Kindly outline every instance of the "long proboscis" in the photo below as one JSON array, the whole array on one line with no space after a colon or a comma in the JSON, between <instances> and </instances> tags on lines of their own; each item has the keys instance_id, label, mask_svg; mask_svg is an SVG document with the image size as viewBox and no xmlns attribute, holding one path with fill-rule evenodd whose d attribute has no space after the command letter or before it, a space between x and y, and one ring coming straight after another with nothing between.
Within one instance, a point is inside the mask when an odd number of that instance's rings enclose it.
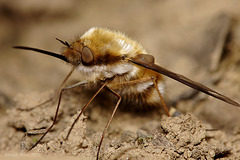
<instances>
[{"instance_id":1,"label":"long proboscis","mask_svg":"<svg viewBox=\"0 0 240 160\"><path fill-rule=\"evenodd\" d=\"M29 50L41 53L54 57L62 60L69 63L69 62L65 56L55 53L48 51L43 50L35 48L22 46L13 46L13 48L27 50Z\"/></svg>"},{"instance_id":2,"label":"long proboscis","mask_svg":"<svg viewBox=\"0 0 240 160\"><path fill-rule=\"evenodd\" d=\"M164 68L153 63L147 63L143 61L140 59L128 59L129 61L133 63L141 66L159 73L171 78L184 84L192 88L204 93L221 100L225 102L235 106L240 107L240 104L237 102L207 87L197 82L193 81L186 77L180 74L175 73Z\"/></svg>"}]
</instances>

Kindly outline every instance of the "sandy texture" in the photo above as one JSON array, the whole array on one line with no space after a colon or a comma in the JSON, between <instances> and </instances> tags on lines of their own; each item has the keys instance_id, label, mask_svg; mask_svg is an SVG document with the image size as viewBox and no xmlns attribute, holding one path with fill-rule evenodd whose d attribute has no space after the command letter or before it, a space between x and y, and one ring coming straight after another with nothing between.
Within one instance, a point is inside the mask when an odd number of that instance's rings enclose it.
<instances>
[{"instance_id":1,"label":"sandy texture","mask_svg":"<svg viewBox=\"0 0 240 160\"><path fill-rule=\"evenodd\" d=\"M101 151L101 159L125 159L129 158L138 159L175 159L179 158L186 159L192 158L197 159L234 158L239 159L239 134L233 135L227 135L222 131L208 131L206 125L204 124L194 116L190 114L182 115L178 117L157 118L151 119L154 115L157 117L156 113L150 113L144 116L145 124L139 124L142 115L138 116L120 111L114 120L104 141ZM100 106L94 106L97 108L92 109L88 117L82 115L71 132L69 137L66 141L66 136L79 111L74 116L69 108L76 99L77 95L74 91L63 99L63 106L60 112L59 120L52 132L47 135L42 144L40 144L29 153L29 158L33 156L40 157L44 155L54 155L58 157L59 155L74 156L82 158L94 159L96 155L98 145L105 123L102 117L96 119L95 115L109 115L104 118L109 117L110 113L108 110L102 110ZM1 141L1 149L9 152L9 157L15 154L24 157L28 148L35 143L38 136L28 136L24 138L23 128L33 133L32 129L46 128L50 126L54 113L55 105L41 107L28 111L20 111L16 108L9 111L8 123L11 127L7 132L3 132L4 137ZM137 130L133 128L140 126ZM126 124L130 122L133 124ZM98 128L91 127L98 126ZM37 130L41 133L42 131ZM88 124L88 119L90 119Z\"/></svg>"},{"instance_id":2,"label":"sandy texture","mask_svg":"<svg viewBox=\"0 0 240 160\"><path fill-rule=\"evenodd\" d=\"M106 0L94 2L86 1L33 1L25 0L21 1L0 1L0 115L0 159L95 159L102 132L112 112L116 100L108 95L101 94L91 103L74 127L66 141L66 135L75 118L81 109L91 97L97 89L79 88L65 92L62 99L57 123L41 142L41 143L30 152L26 152L40 137L41 135L52 123L57 105L57 97L51 102L39 107L33 107L52 97L69 70L68 66L50 57L26 51L12 50L12 45L24 45L48 50L61 53L61 43L54 41L56 37L70 42L93 26L107 27L124 32L141 43L149 53L153 54L158 64L206 85L240 102L240 95L240 3L234 0L224 1L215 0L211 1L206 0L158 1L116 1ZM166 78L166 98L172 117L167 117L155 111L144 112L128 112L120 108L115 115L102 144L100 155L100 159L240 159L240 109L192 90L175 81ZM71 84L82 79L76 71L67 84ZM127 107L137 107L127 103ZM27 131L29 135L25 135Z\"/></svg>"}]
</instances>

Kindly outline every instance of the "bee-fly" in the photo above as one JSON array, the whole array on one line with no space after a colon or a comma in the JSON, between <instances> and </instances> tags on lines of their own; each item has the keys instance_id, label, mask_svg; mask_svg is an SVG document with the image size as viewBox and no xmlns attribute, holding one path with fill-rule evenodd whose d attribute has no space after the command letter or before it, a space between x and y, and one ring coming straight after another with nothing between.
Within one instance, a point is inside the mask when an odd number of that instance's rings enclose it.
<instances>
[{"instance_id":1,"label":"bee-fly","mask_svg":"<svg viewBox=\"0 0 240 160\"><path fill-rule=\"evenodd\" d=\"M72 125L72 129L75 123L91 101L95 98L102 89L105 88L118 98L118 100L113 112L102 134L97 153L97 159L98 159L101 146L104 136L117 109L122 99L129 101L134 102L138 105L155 106L163 106L167 115L169 116L168 110L163 100L164 88L164 82L163 75L167 76L193 88L235 106L240 107L240 104L221 94L203 85L193 81L179 74L170 71L155 64L154 57L146 52L140 44L124 35L123 33L102 28L91 28L78 39L69 45L69 43L58 39L65 47L65 49L61 55L51 52L34 48L19 46L15 46L14 48L34 51L49 55L60 59L73 66L73 70L77 70L85 80L72 85L68 87L62 88L59 95L59 99L53 123L38 141L31 149L37 145L55 124L63 91L79 86L87 84L93 84L90 86L99 86L95 84L101 84L96 93L82 109L75 121ZM72 70L64 81L65 82L72 72ZM70 134L71 129L68 134Z\"/></svg>"}]
</instances>

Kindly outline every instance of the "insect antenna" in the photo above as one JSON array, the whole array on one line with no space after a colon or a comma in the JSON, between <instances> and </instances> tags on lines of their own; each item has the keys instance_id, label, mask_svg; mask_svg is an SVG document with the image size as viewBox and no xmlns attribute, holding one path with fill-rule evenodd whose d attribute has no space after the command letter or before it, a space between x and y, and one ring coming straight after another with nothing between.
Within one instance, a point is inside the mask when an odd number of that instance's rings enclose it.
<instances>
[{"instance_id":1,"label":"insect antenna","mask_svg":"<svg viewBox=\"0 0 240 160\"><path fill-rule=\"evenodd\" d=\"M57 40L61 43L69 48L70 48L70 46L68 42L66 41L61 40L57 38L55 39Z\"/></svg>"}]
</instances>

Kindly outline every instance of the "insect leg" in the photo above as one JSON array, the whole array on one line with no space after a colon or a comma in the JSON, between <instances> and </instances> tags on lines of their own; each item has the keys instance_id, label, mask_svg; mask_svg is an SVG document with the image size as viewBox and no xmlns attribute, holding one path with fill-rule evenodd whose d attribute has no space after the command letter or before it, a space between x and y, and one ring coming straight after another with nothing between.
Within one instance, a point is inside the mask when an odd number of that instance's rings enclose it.
<instances>
[{"instance_id":1,"label":"insect leg","mask_svg":"<svg viewBox=\"0 0 240 160\"><path fill-rule=\"evenodd\" d=\"M152 78L150 77L146 77L148 78L143 78L135 80L128 81L119 83L115 83L111 86L113 87L121 85L132 85L145 82L151 81Z\"/></svg>"},{"instance_id":2,"label":"insect leg","mask_svg":"<svg viewBox=\"0 0 240 160\"><path fill-rule=\"evenodd\" d=\"M106 86L107 89L117 97L118 97L118 101L114 108L114 109L110 118L108 121L106 126L105 127L104 131L103 131L101 139L99 144L97 153L97 157L96 159L98 160L99 155L102 143L106 132L108 128L115 113L121 101L121 96L113 90L110 88Z\"/></svg>"},{"instance_id":3,"label":"insect leg","mask_svg":"<svg viewBox=\"0 0 240 160\"><path fill-rule=\"evenodd\" d=\"M75 68L73 68L68 74L65 78L61 84L58 88L56 92L55 90L54 96L53 94L50 98L39 104L30 108L25 109L19 108L18 109L18 110L25 111L29 111L41 106L46 104L52 101L60 92L63 86L66 82L73 72Z\"/></svg>"},{"instance_id":4,"label":"insect leg","mask_svg":"<svg viewBox=\"0 0 240 160\"><path fill-rule=\"evenodd\" d=\"M54 119L52 124L46 131L42 136L29 150L30 150L37 146L39 143L46 135L52 128L56 123L57 118L59 109L62 96L63 92L70 89L75 88L75 87L83 85L87 83L87 81L82 81L80 82L79 82L70 86L66 87L61 89L59 96L58 103L55 114Z\"/></svg>"},{"instance_id":5,"label":"insect leg","mask_svg":"<svg viewBox=\"0 0 240 160\"><path fill-rule=\"evenodd\" d=\"M75 124L78 120L82 114L83 112L91 102L99 93L106 85L106 83L104 83L101 87L93 96L88 102L82 109L81 111L77 117L74 121L70 129L69 130L69 131L65 139L66 140L67 140Z\"/></svg>"},{"instance_id":6,"label":"insect leg","mask_svg":"<svg viewBox=\"0 0 240 160\"><path fill-rule=\"evenodd\" d=\"M161 93L160 92L157 85L156 79L152 77L148 77L144 78L131 81L119 83L114 84L113 86L123 85L126 84L124 85L129 85L134 84L141 83L149 81L152 81L154 85L155 90L156 89L159 96L161 100L161 102L167 115L167 116L171 116L170 115L167 108Z\"/></svg>"},{"instance_id":7,"label":"insect leg","mask_svg":"<svg viewBox=\"0 0 240 160\"><path fill-rule=\"evenodd\" d=\"M155 89L156 89L161 100L163 106L168 117L170 117L170 115L167 108L163 98L158 88L157 83L155 78L152 78L152 80L154 84Z\"/></svg>"}]
</instances>

